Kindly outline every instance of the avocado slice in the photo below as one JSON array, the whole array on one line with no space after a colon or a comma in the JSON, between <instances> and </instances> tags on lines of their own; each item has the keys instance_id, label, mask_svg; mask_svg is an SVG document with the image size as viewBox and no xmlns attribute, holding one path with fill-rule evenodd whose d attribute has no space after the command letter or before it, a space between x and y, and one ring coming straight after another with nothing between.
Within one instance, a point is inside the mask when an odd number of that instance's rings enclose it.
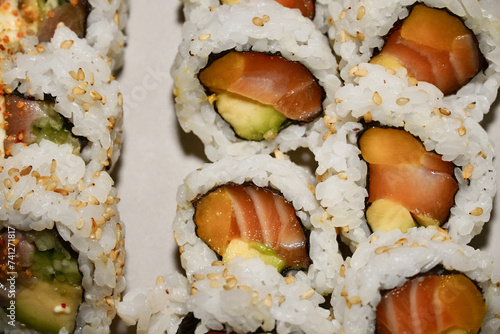
<instances>
[{"instance_id":1,"label":"avocado slice","mask_svg":"<svg viewBox=\"0 0 500 334\"><path fill-rule=\"evenodd\" d=\"M238 136L244 139L258 141L265 139L270 140L274 139L285 124L287 120L286 116L279 112L272 106L263 104L236 94L225 91L222 91L217 94L216 106L217 110L224 120L230 124Z\"/></svg>"},{"instance_id":2,"label":"avocado slice","mask_svg":"<svg viewBox=\"0 0 500 334\"><path fill-rule=\"evenodd\" d=\"M258 257L262 260L265 264L273 266L280 272L284 270L286 266L285 262L279 257L273 249L261 243L252 241L253 242L246 242L240 239L233 239L229 244L223 257L223 262L228 263L234 258L239 256L248 259Z\"/></svg>"},{"instance_id":3,"label":"avocado slice","mask_svg":"<svg viewBox=\"0 0 500 334\"><path fill-rule=\"evenodd\" d=\"M49 334L54 333L58 333L62 328L66 329L69 333L73 332L78 308L82 300L83 291L81 286L75 286L69 283L55 281L49 282L39 280L32 286L26 287L19 292L16 297L16 317L18 321L30 328L40 332Z\"/></svg>"}]
</instances>

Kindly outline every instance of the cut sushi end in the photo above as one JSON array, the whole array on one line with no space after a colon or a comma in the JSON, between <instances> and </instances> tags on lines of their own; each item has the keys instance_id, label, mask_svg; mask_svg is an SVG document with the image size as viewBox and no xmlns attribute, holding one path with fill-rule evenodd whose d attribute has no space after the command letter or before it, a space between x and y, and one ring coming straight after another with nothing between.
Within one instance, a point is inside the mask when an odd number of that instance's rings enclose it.
<instances>
[{"instance_id":1,"label":"cut sushi end","mask_svg":"<svg viewBox=\"0 0 500 334\"><path fill-rule=\"evenodd\" d=\"M28 328L43 333L73 332L76 323L77 313L83 297L82 276L79 270L77 261L56 234L52 230L22 232L18 232L8 226L2 233L0 240L0 248L2 256L0 262L2 269L0 273L0 282L5 286L10 287L15 286L12 293L0 294L0 303L5 309L7 314L11 314L12 307L15 311L15 318L13 322L17 321Z\"/></svg>"},{"instance_id":2,"label":"cut sushi end","mask_svg":"<svg viewBox=\"0 0 500 334\"><path fill-rule=\"evenodd\" d=\"M445 333L477 333L481 328L487 309L480 290L469 278L461 274L450 274L448 275L430 275L417 277L406 282L400 287L392 290L385 295L377 307L377 333L387 334L410 333L438 334Z\"/></svg>"},{"instance_id":3,"label":"cut sushi end","mask_svg":"<svg viewBox=\"0 0 500 334\"><path fill-rule=\"evenodd\" d=\"M458 185L453 176L454 167L453 163L445 161L438 154L426 151L421 142L411 134L401 129L372 127L366 130L360 138L359 145L363 159L369 164L369 174L368 187L369 195L368 202L372 204L367 209L366 216L368 223L373 230L390 230L398 228L405 233L409 228L419 225L426 226L438 226L445 222L449 214L450 209L454 202L454 196L458 189Z\"/></svg>"},{"instance_id":4,"label":"cut sushi end","mask_svg":"<svg viewBox=\"0 0 500 334\"><path fill-rule=\"evenodd\" d=\"M480 70L483 65L484 60L479 49L477 39L459 18L442 9L429 8L421 3L413 7L409 16L390 35L380 53L371 60L371 62L395 69L403 67L407 69L409 74L418 80L432 83L436 86L446 95L453 93L470 81Z\"/></svg>"},{"instance_id":5,"label":"cut sushi end","mask_svg":"<svg viewBox=\"0 0 500 334\"><path fill-rule=\"evenodd\" d=\"M287 120L298 122L311 122L321 114L324 92L307 68L298 62L289 61L280 56L251 52L230 52L215 60L199 73L199 78L202 85L212 94L208 101L215 101L215 106L223 118L234 128L237 135L244 139L251 140L274 139L278 131L284 127Z\"/></svg>"},{"instance_id":6,"label":"cut sushi end","mask_svg":"<svg viewBox=\"0 0 500 334\"><path fill-rule=\"evenodd\" d=\"M227 262L238 256L246 258L259 257L266 263L274 266L280 271L286 268L300 269L307 268L310 263L306 247L307 242L304 231L295 213L293 206L277 193L266 188L262 188L251 185L224 185L212 191L200 199L195 205L196 209L194 218L197 235L212 249Z\"/></svg>"}]
</instances>

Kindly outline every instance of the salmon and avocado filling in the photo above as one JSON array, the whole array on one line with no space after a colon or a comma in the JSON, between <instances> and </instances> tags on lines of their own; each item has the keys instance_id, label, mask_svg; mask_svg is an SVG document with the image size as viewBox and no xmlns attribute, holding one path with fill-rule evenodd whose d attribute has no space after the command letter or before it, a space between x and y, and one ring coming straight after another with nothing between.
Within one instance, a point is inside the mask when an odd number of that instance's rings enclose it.
<instances>
[{"instance_id":1,"label":"salmon and avocado filling","mask_svg":"<svg viewBox=\"0 0 500 334\"><path fill-rule=\"evenodd\" d=\"M460 18L453 15L444 9L437 9L428 7L422 4L418 4L413 7L408 17L401 23L396 26L389 35L384 46L379 54L372 58L371 63L379 64L389 68L406 68L409 75L420 81L424 81L434 84L446 95L452 94L470 81L483 67L484 59L479 49L476 37L465 25Z\"/></svg>"},{"instance_id":2,"label":"salmon and avocado filling","mask_svg":"<svg viewBox=\"0 0 500 334\"><path fill-rule=\"evenodd\" d=\"M215 107L223 119L232 126L237 136L244 139L257 141L274 139L280 130L293 122L311 122L321 114L324 91L308 69L299 62L290 61L278 55L271 55L254 52L237 52L233 51L221 56L213 61L199 73L199 79L210 95L209 100L215 100Z\"/></svg>"},{"instance_id":3,"label":"salmon and avocado filling","mask_svg":"<svg viewBox=\"0 0 500 334\"><path fill-rule=\"evenodd\" d=\"M295 9L299 9L302 15L310 19L313 19L315 15L315 4L313 0L274 0L278 3L285 7ZM240 3L240 0L220 0L222 4L235 4Z\"/></svg>"},{"instance_id":4,"label":"salmon and avocado filling","mask_svg":"<svg viewBox=\"0 0 500 334\"><path fill-rule=\"evenodd\" d=\"M482 325L487 309L486 305L481 292L473 281L463 274L457 273L450 273L442 275L434 274L416 277L407 281L401 286L390 291L383 296L376 310L377 322L377 334L395 334L404 333L427 334L478 333Z\"/></svg>"},{"instance_id":5,"label":"salmon and avocado filling","mask_svg":"<svg viewBox=\"0 0 500 334\"><path fill-rule=\"evenodd\" d=\"M454 197L458 189L458 183L453 176L454 170L454 163L447 161L443 161L439 154L432 152L428 152L419 140L405 130L393 128L371 127L364 131L359 139L359 145L363 159L368 163L368 199L369 205L366 211L367 221L373 231L380 230L388 231L398 228L405 233L410 228L418 226L441 226L449 216L450 209L454 202Z\"/></svg>"},{"instance_id":6,"label":"salmon and avocado filling","mask_svg":"<svg viewBox=\"0 0 500 334\"><path fill-rule=\"evenodd\" d=\"M0 131L4 132L4 152L6 156L11 155L12 145L16 143L23 143L23 145L29 145L35 143L39 143L43 140L49 140L59 145L66 144L70 144L73 148L73 153L78 155L82 148L84 139L74 136L71 131L71 123L54 110L54 102L49 100L41 101L33 100L18 96L14 94L7 94L2 97L5 102L5 110L2 115L3 121Z\"/></svg>"},{"instance_id":7,"label":"salmon and avocado filling","mask_svg":"<svg viewBox=\"0 0 500 334\"><path fill-rule=\"evenodd\" d=\"M0 51L3 53L12 54L19 51L20 38L37 35L39 42L48 42L53 36L56 28L61 24L63 24L72 30L80 37L84 37L89 9L89 5L87 0L73 0L69 1L63 0L4 0L0 2L2 6L2 10L0 14Z\"/></svg>"},{"instance_id":8,"label":"salmon and avocado filling","mask_svg":"<svg viewBox=\"0 0 500 334\"><path fill-rule=\"evenodd\" d=\"M70 333L74 331L77 312L83 298L82 277L73 251L69 249L53 230L20 232L10 228L4 228L0 236L0 282L6 289L0 289L0 303L6 310L15 305L15 320L27 328L43 333L59 333L62 329ZM14 279L15 285L15 292L9 289Z\"/></svg>"},{"instance_id":9,"label":"salmon and avocado filling","mask_svg":"<svg viewBox=\"0 0 500 334\"><path fill-rule=\"evenodd\" d=\"M305 233L292 205L281 195L270 189L258 187L252 184L244 185L238 185L228 184L217 188L199 199L195 204L196 209L194 219L197 235L227 263L236 257L252 258L259 257L267 264L275 266L281 273L285 268L296 269L306 269L311 262L307 250L307 241Z\"/></svg>"}]
</instances>

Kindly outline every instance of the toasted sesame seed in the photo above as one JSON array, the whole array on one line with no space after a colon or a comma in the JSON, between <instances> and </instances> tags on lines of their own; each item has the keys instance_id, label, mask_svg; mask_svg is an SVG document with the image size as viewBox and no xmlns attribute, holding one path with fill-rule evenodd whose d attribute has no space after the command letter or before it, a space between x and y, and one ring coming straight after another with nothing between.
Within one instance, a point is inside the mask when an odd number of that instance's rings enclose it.
<instances>
[{"instance_id":1,"label":"toasted sesame seed","mask_svg":"<svg viewBox=\"0 0 500 334\"><path fill-rule=\"evenodd\" d=\"M252 23L257 26L261 27L264 26L264 22L262 18L258 17L253 17L252 19Z\"/></svg>"},{"instance_id":2,"label":"toasted sesame seed","mask_svg":"<svg viewBox=\"0 0 500 334\"><path fill-rule=\"evenodd\" d=\"M72 93L76 95L81 95L86 93L85 89L83 89L80 87L75 87L72 89Z\"/></svg>"},{"instance_id":3,"label":"toasted sesame seed","mask_svg":"<svg viewBox=\"0 0 500 334\"><path fill-rule=\"evenodd\" d=\"M359 66L357 65L353 66L348 72L348 74L350 77L354 77L356 72L359 70Z\"/></svg>"},{"instance_id":4,"label":"toasted sesame seed","mask_svg":"<svg viewBox=\"0 0 500 334\"><path fill-rule=\"evenodd\" d=\"M362 32L358 31L356 33L356 38L360 41L364 41L366 37Z\"/></svg>"},{"instance_id":5,"label":"toasted sesame seed","mask_svg":"<svg viewBox=\"0 0 500 334\"><path fill-rule=\"evenodd\" d=\"M244 291L248 291L246 292L252 291L251 287L244 285L239 285L238 287L237 285L237 289Z\"/></svg>"},{"instance_id":6,"label":"toasted sesame seed","mask_svg":"<svg viewBox=\"0 0 500 334\"><path fill-rule=\"evenodd\" d=\"M118 12L115 12L114 16L113 14L113 22L117 25L119 26L120 24L120 16Z\"/></svg>"},{"instance_id":7,"label":"toasted sesame seed","mask_svg":"<svg viewBox=\"0 0 500 334\"><path fill-rule=\"evenodd\" d=\"M6 192L4 196L7 201L11 201L14 196L14 192L12 190L8 190L10 191Z\"/></svg>"},{"instance_id":8,"label":"toasted sesame seed","mask_svg":"<svg viewBox=\"0 0 500 334\"><path fill-rule=\"evenodd\" d=\"M51 180L51 181L48 182L45 188L45 190L49 191L53 191L57 188L58 184L56 181Z\"/></svg>"},{"instance_id":9,"label":"toasted sesame seed","mask_svg":"<svg viewBox=\"0 0 500 334\"><path fill-rule=\"evenodd\" d=\"M36 50L40 53L42 53L46 51L45 47L43 45L39 44L36 46Z\"/></svg>"},{"instance_id":10,"label":"toasted sesame seed","mask_svg":"<svg viewBox=\"0 0 500 334\"><path fill-rule=\"evenodd\" d=\"M63 41L60 45L60 48L66 50L71 48L71 47L74 43L74 41L72 40L67 40Z\"/></svg>"},{"instance_id":11,"label":"toasted sesame seed","mask_svg":"<svg viewBox=\"0 0 500 334\"><path fill-rule=\"evenodd\" d=\"M191 287L190 291L190 295L192 296L196 296L197 292L197 288L195 287Z\"/></svg>"},{"instance_id":12,"label":"toasted sesame seed","mask_svg":"<svg viewBox=\"0 0 500 334\"><path fill-rule=\"evenodd\" d=\"M439 108L439 113L445 116L447 116L451 115L451 111L445 108Z\"/></svg>"},{"instance_id":13,"label":"toasted sesame seed","mask_svg":"<svg viewBox=\"0 0 500 334\"><path fill-rule=\"evenodd\" d=\"M210 265L215 266L224 266L224 263L221 261L215 261Z\"/></svg>"},{"instance_id":14,"label":"toasted sesame seed","mask_svg":"<svg viewBox=\"0 0 500 334\"><path fill-rule=\"evenodd\" d=\"M23 203L24 199L23 197L19 197L14 203L13 205L13 209L16 210L20 210L21 207Z\"/></svg>"},{"instance_id":15,"label":"toasted sesame seed","mask_svg":"<svg viewBox=\"0 0 500 334\"><path fill-rule=\"evenodd\" d=\"M406 105L410 100L410 99L405 97L401 97L396 100L396 104L400 106Z\"/></svg>"},{"instance_id":16,"label":"toasted sesame seed","mask_svg":"<svg viewBox=\"0 0 500 334\"><path fill-rule=\"evenodd\" d=\"M386 68L385 71L386 72L392 75L395 75L397 73L394 69L390 68Z\"/></svg>"},{"instance_id":17,"label":"toasted sesame seed","mask_svg":"<svg viewBox=\"0 0 500 334\"><path fill-rule=\"evenodd\" d=\"M54 189L54 192L61 194L63 196L68 196L69 194L70 193L66 190L61 188L58 188Z\"/></svg>"},{"instance_id":18,"label":"toasted sesame seed","mask_svg":"<svg viewBox=\"0 0 500 334\"><path fill-rule=\"evenodd\" d=\"M305 293L300 296L300 298L306 300L310 298L315 294L315 290L313 289L309 289L309 290L305 292Z\"/></svg>"},{"instance_id":19,"label":"toasted sesame seed","mask_svg":"<svg viewBox=\"0 0 500 334\"><path fill-rule=\"evenodd\" d=\"M87 199L89 203L95 205L99 205L100 203L98 199L94 196L93 195L89 195Z\"/></svg>"},{"instance_id":20,"label":"toasted sesame seed","mask_svg":"<svg viewBox=\"0 0 500 334\"><path fill-rule=\"evenodd\" d=\"M271 308L273 304L272 296L269 293L264 299L263 303L266 307Z\"/></svg>"},{"instance_id":21,"label":"toasted sesame seed","mask_svg":"<svg viewBox=\"0 0 500 334\"><path fill-rule=\"evenodd\" d=\"M345 278L345 274L346 268L344 264L342 264L340 268L340 272L339 275L344 278Z\"/></svg>"},{"instance_id":22,"label":"toasted sesame seed","mask_svg":"<svg viewBox=\"0 0 500 334\"><path fill-rule=\"evenodd\" d=\"M81 203L77 206L76 206L75 210L79 211L85 208L85 206L86 208L88 204L87 202L83 202Z\"/></svg>"},{"instance_id":23,"label":"toasted sesame seed","mask_svg":"<svg viewBox=\"0 0 500 334\"><path fill-rule=\"evenodd\" d=\"M80 217L78 221L77 222L76 227L78 230L82 230L83 229L85 225L85 221L84 218Z\"/></svg>"},{"instance_id":24,"label":"toasted sesame seed","mask_svg":"<svg viewBox=\"0 0 500 334\"><path fill-rule=\"evenodd\" d=\"M284 156L283 152L278 149L275 149L274 151L274 155L276 159L280 160L284 160L285 158L285 154Z\"/></svg>"},{"instance_id":25,"label":"toasted sesame seed","mask_svg":"<svg viewBox=\"0 0 500 334\"><path fill-rule=\"evenodd\" d=\"M224 286L222 287L226 290L230 290L236 287L237 283L237 282L236 278L231 278L233 279L228 280Z\"/></svg>"},{"instance_id":26,"label":"toasted sesame seed","mask_svg":"<svg viewBox=\"0 0 500 334\"><path fill-rule=\"evenodd\" d=\"M464 136L465 135L467 131L465 127L463 126L461 126L458 130L458 132L460 136Z\"/></svg>"},{"instance_id":27,"label":"toasted sesame seed","mask_svg":"<svg viewBox=\"0 0 500 334\"><path fill-rule=\"evenodd\" d=\"M295 283L295 278L293 276L287 275L285 278L286 285L287 284L291 284Z\"/></svg>"},{"instance_id":28,"label":"toasted sesame seed","mask_svg":"<svg viewBox=\"0 0 500 334\"><path fill-rule=\"evenodd\" d=\"M463 172L463 178L465 179L469 179L472 175L474 170L474 166L472 164L468 164L464 167Z\"/></svg>"},{"instance_id":29,"label":"toasted sesame seed","mask_svg":"<svg viewBox=\"0 0 500 334\"><path fill-rule=\"evenodd\" d=\"M19 169L15 168L10 168L8 172L9 177L10 176L14 176L12 175L19 173Z\"/></svg>"},{"instance_id":30,"label":"toasted sesame seed","mask_svg":"<svg viewBox=\"0 0 500 334\"><path fill-rule=\"evenodd\" d=\"M13 183L11 179L4 179L3 183L4 185L7 189L11 189L13 187Z\"/></svg>"},{"instance_id":31,"label":"toasted sesame seed","mask_svg":"<svg viewBox=\"0 0 500 334\"><path fill-rule=\"evenodd\" d=\"M199 35L198 38L199 41L207 41L209 38L210 40L211 34L205 33L203 33Z\"/></svg>"},{"instance_id":32,"label":"toasted sesame seed","mask_svg":"<svg viewBox=\"0 0 500 334\"><path fill-rule=\"evenodd\" d=\"M75 98L73 96L69 95L67 95L67 98L69 102L74 102L75 100Z\"/></svg>"},{"instance_id":33,"label":"toasted sesame seed","mask_svg":"<svg viewBox=\"0 0 500 334\"><path fill-rule=\"evenodd\" d=\"M161 285L159 284L165 283L165 279L164 277L160 275L160 277L159 275L156 279L156 285Z\"/></svg>"},{"instance_id":34,"label":"toasted sesame seed","mask_svg":"<svg viewBox=\"0 0 500 334\"><path fill-rule=\"evenodd\" d=\"M382 246L375 249L375 254L381 254L387 251L388 251L389 248L385 246Z\"/></svg>"},{"instance_id":35,"label":"toasted sesame seed","mask_svg":"<svg viewBox=\"0 0 500 334\"><path fill-rule=\"evenodd\" d=\"M210 283L210 287L214 289L216 289L220 288L220 284L218 280L212 280Z\"/></svg>"},{"instance_id":36,"label":"toasted sesame seed","mask_svg":"<svg viewBox=\"0 0 500 334\"><path fill-rule=\"evenodd\" d=\"M24 168L23 168L20 173L20 176L25 176L31 173L32 167L33 166L28 166Z\"/></svg>"},{"instance_id":37,"label":"toasted sesame seed","mask_svg":"<svg viewBox=\"0 0 500 334\"><path fill-rule=\"evenodd\" d=\"M349 300L352 305L356 305L361 303L361 298L358 296L352 296L354 297L350 297Z\"/></svg>"},{"instance_id":38,"label":"toasted sesame seed","mask_svg":"<svg viewBox=\"0 0 500 334\"><path fill-rule=\"evenodd\" d=\"M343 19L347 16L347 12L344 10L342 10L339 15L338 17L340 21L341 20Z\"/></svg>"},{"instance_id":39,"label":"toasted sesame seed","mask_svg":"<svg viewBox=\"0 0 500 334\"><path fill-rule=\"evenodd\" d=\"M97 92L95 90L91 90L89 93L89 94L94 101L97 101L102 100L102 96Z\"/></svg>"},{"instance_id":40,"label":"toasted sesame seed","mask_svg":"<svg viewBox=\"0 0 500 334\"><path fill-rule=\"evenodd\" d=\"M216 273L208 273L207 276L208 279L213 280L217 280L221 278L220 274Z\"/></svg>"},{"instance_id":41,"label":"toasted sesame seed","mask_svg":"<svg viewBox=\"0 0 500 334\"><path fill-rule=\"evenodd\" d=\"M364 77L368 74L368 70L366 69L360 69L356 70L353 74L358 77Z\"/></svg>"},{"instance_id":42,"label":"toasted sesame seed","mask_svg":"<svg viewBox=\"0 0 500 334\"><path fill-rule=\"evenodd\" d=\"M476 207L476 208L472 210L469 214L473 216L481 216L483 213L483 209L480 207Z\"/></svg>"},{"instance_id":43,"label":"toasted sesame seed","mask_svg":"<svg viewBox=\"0 0 500 334\"><path fill-rule=\"evenodd\" d=\"M412 86L416 86L418 85L418 81L417 79L413 77L409 77L408 80L409 84Z\"/></svg>"},{"instance_id":44,"label":"toasted sesame seed","mask_svg":"<svg viewBox=\"0 0 500 334\"><path fill-rule=\"evenodd\" d=\"M372 101L377 105L381 105L383 101L382 98L378 92L375 92L372 97Z\"/></svg>"},{"instance_id":45,"label":"toasted sesame seed","mask_svg":"<svg viewBox=\"0 0 500 334\"><path fill-rule=\"evenodd\" d=\"M370 111L367 111L363 116L365 122L368 123L372 122L373 120L373 119L372 115Z\"/></svg>"},{"instance_id":46,"label":"toasted sesame seed","mask_svg":"<svg viewBox=\"0 0 500 334\"><path fill-rule=\"evenodd\" d=\"M77 77L79 81L81 81L85 80L86 75L85 74L85 73L82 68L79 68L77 71Z\"/></svg>"},{"instance_id":47,"label":"toasted sesame seed","mask_svg":"<svg viewBox=\"0 0 500 334\"><path fill-rule=\"evenodd\" d=\"M69 74L74 80L78 80L78 77L76 72L74 71L69 71Z\"/></svg>"},{"instance_id":48,"label":"toasted sesame seed","mask_svg":"<svg viewBox=\"0 0 500 334\"><path fill-rule=\"evenodd\" d=\"M204 280L205 278L205 276L201 274L194 274L193 277L195 280Z\"/></svg>"},{"instance_id":49,"label":"toasted sesame seed","mask_svg":"<svg viewBox=\"0 0 500 334\"><path fill-rule=\"evenodd\" d=\"M89 111L92 105L91 103L86 102L82 104L82 109L86 110L84 111Z\"/></svg>"},{"instance_id":50,"label":"toasted sesame seed","mask_svg":"<svg viewBox=\"0 0 500 334\"><path fill-rule=\"evenodd\" d=\"M364 6L360 6L358 9L356 18L357 20L361 20L364 16L366 12L366 8Z\"/></svg>"}]
</instances>

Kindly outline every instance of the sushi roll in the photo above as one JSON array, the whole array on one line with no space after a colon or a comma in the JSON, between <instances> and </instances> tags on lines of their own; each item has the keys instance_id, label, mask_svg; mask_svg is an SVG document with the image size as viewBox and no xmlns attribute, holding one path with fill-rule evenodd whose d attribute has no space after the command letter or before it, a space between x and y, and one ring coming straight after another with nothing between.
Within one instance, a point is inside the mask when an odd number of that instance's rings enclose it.
<instances>
[{"instance_id":1,"label":"sushi roll","mask_svg":"<svg viewBox=\"0 0 500 334\"><path fill-rule=\"evenodd\" d=\"M332 93L341 85L336 72L336 62L326 39L310 20L274 2L244 3L219 6L206 15L201 15L186 22L183 28L183 39L171 70L175 85L174 90L178 120L184 131L196 134L205 145L205 152L209 160L214 161L226 155L233 156L273 152L277 147L282 153L306 146L308 131L319 121L324 107L331 102ZM267 88L262 90L264 82Z\"/></svg>"},{"instance_id":2,"label":"sushi roll","mask_svg":"<svg viewBox=\"0 0 500 334\"><path fill-rule=\"evenodd\" d=\"M50 1L44 0L40 1L30 0L5 0L2 4L0 43L0 49L5 56L9 56L24 50L25 39L33 39L32 43L43 45L52 39L56 30L63 26L69 28L80 38L85 38L89 44L103 57L109 57L109 65L115 70L121 66L123 61L123 48L125 43L124 30L127 14L127 2L122 0L105 1L71 0Z\"/></svg>"},{"instance_id":3,"label":"sushi roll","mask_svg":"<svg viewBox=\"0 0 500 334\"><path fill-rule=\"evenodd\" d=\"M328 16L327 13L327 9L329 1L321 0L316 1L310 0L183 0L183 9L186 19L190 20L192 14L195 18L197 14L192 13L196 11L208 11L213 10L217 7L223 5L233 5L242 3L271 2L276 2L287 8L295 9L299 11L301 15L312 20L319 30L325 33L328 27L326 20Z\"/></svg>"},{"instance_id":4,"label":"sushi roll","mask_svg":"<svg viewBox=\"0 0 500 334\"><path fill-rule=\"evenodd\" d=\"M28 42L37 40L25 40L24 53L19 53L1 62L2 95L0 96L2 112L1 138L3 143L1 155L7 159L26 149L40 145L46 140L55 143L64 151L66 146L85 163L89 176L99 171L110 171L119 157L122 138L121 130L123 97L107 63L85 40L80 38L67 27L60 27L56 32L51 41L42 46Z\"/></svg>"},{"instance_id":5,"label":"sushi roll","mask_svg":"<svg viewBox=\"0 0 500 334\"><path fill-rule=\"evenodd\" d=\"M403 71L396 72L388 71L374 64L363 64L358 68L366 73L353 84L347 84L337 91L335 104L326 110L324 130L313 135L319 142L314 151L318 166L317 172L319 179L315 194L326 209L335 225L342 229L342 236L355 244L370 235L373 230L399 228L403 230L419 225L435 225L444 227L455 241L467 243L480 232L484 224L489 221L496 188L495 183L496 173L493 167L494 152L484 129L470 117L454 110L440 99L438 90L431 84L413 86L407 79ZM384 226L378 225L377 221L383 222Z\"/></svg>"},{"instance_id":6,"label":"sushi roll","mask_svg":"<svg viewBox=\"0 0 500 334\"><path fill-rule=\"evenodd\" d=\"M345 333L442 333L451 331L473 333L498 333L500 326L498 319L500 308L500 290L498 286L499 276L493 272L493 262L488 254L474 248L454 242L446 232L439 228L413 228L406 233L396 230L388 232L376 232L371 238L361 242L352 257L347 259L339 277L339 283L332 297L332 304L335 316L340 322Z\"/></svg>"},{"instance_id":7,"label":"sushi roll","mask_svg":"<svg viewBox=\"0 0 500 334\"><path fill-rule=\"evenodd\" d=\"M336 274L342 259L338 249L336 229L324 222L324 211L313 196L314 178L310 173L288 160L279 160L266 155L257 155L237 158L228 157L212 164L208 164L188 176L178 190L178 210L173 225L175 238L181 253L181 263L190 280L204 268L212 268L213 263L219 261L228 264L239 257L250 258L257 257L264 263L274 267L274 272L277 277L285 273L306 272L312 286L321 293L327 293L332 291Z\"/></svg>"},{"instance_id":8,"label":"sushi roll","mask_svg":"<svg viewBox=\"0 0 500 334\"><path fill-rule=\"evenodd\" d=\"M499 85L500 72L498 66L499 60L495 48L499 44L498 27L498 12L490 11L489 2L444 1L376 1L360 2L347 0L330 5L330 15L335 27L330 36L334 41L333 48L340 57L340 72L343 79L352 83L358 64L370 62L393 69L404 68L411 79L431 83L440 89L444 99L454 103L454 108L466 111L479 122L487 112L496 97Z\"/></svg>"},{"instance_id":9,"label":"sushi roll","mask_svg":"<svg viewBox=\"0 0 500 334\"><path fill-rule=\"evenodd\" d=\"M52 333L67 332L80 333L90 331L96 333L109 333L109 327L116 314L115 308L125 287L125 281L123 276L124 250L123 228L120 222L117 207L118 198L111 177L105 172L99 172L87 180L85 176L85 167L82 161L73 155L69 147L63 153L56 144L44 140L36 150L31 147L2 162L0 175L1 183L1 206L0 219L2 264L1 281L3 288L1 295L0 322L1 331L5 333L34 332ZM58 159L52 158L57 151Z\"/></svg>"}]
</instances>

